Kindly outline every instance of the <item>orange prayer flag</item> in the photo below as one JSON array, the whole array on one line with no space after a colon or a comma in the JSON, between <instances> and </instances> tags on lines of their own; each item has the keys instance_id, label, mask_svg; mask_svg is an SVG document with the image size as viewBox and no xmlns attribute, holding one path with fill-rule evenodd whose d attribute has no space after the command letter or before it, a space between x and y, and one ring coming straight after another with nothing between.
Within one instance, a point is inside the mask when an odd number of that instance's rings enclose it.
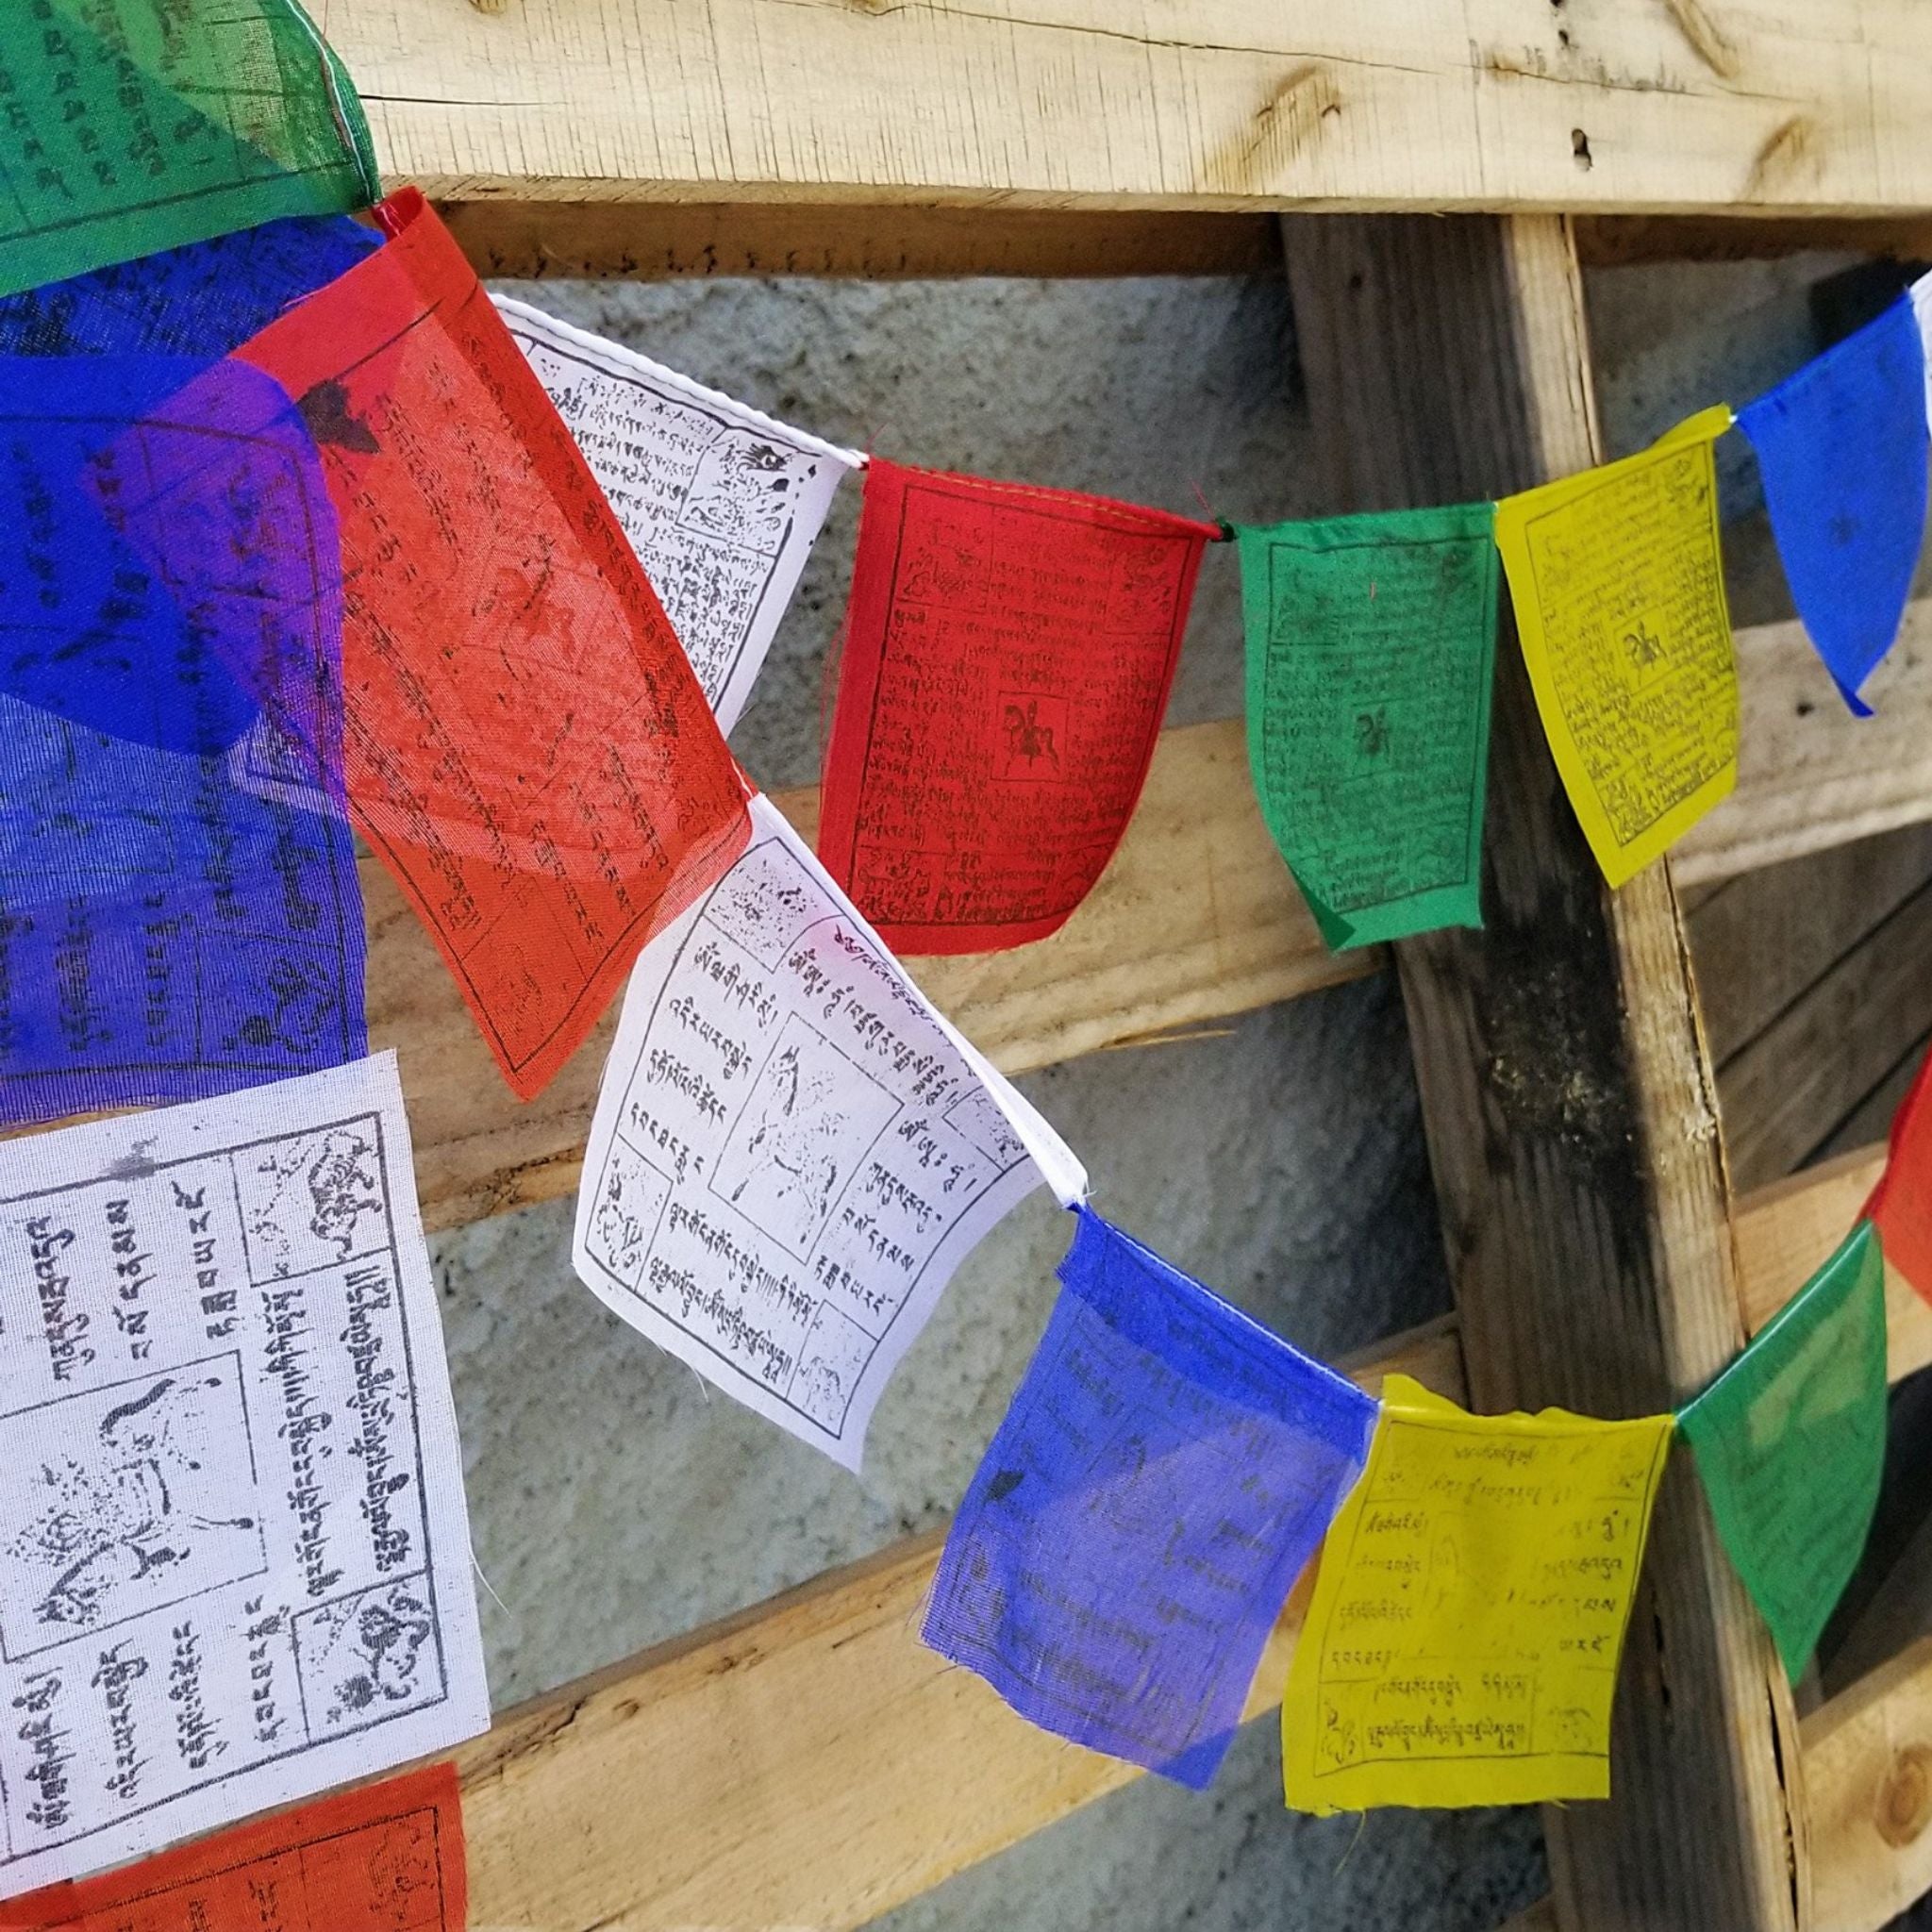
<instances>
[{"instance_id":1,"label":"orange prayer flag","mask_svg":"<svg viewBox=\"0 0 1932 1932\"><path fill-rule=\"evenodd\" d=\"M43 1932L462 1932L468 1917L461 1811L456 1772L447 1762L239 1827L84 1882L56 1885L0 1905L0 1926Z\"/></svg>"},{"instance_id":2,"label":"orange prayer flag","mask_svg":"<svg viewBox=\"0 0 1932 1932\"><path fill-rule=\"evenodd\" d=\"M449 233L416 191L408 189L377 208L388 242L236 352L275 378L293 399L319 448L340 527L343 583L344 774L351 814L430 930L511 1087L525 1099L538 1093L587 1036L645 943L725 873L750 838L745 787L664 611L575 441Z\"/></svg>"}]
</instances>

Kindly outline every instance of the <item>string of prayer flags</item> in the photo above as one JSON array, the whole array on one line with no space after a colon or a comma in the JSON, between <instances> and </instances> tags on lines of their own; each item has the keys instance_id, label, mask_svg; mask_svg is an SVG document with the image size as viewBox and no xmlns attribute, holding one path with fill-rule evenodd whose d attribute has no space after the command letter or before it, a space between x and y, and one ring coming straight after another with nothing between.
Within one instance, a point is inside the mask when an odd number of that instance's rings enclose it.
<instances>
[{"instance_id":1,"label":"string of prayer flags","mask_svg":"<svg viewBox=\"0 0 1932 1932\"><path fill-rule=\"evenodd\" d=\"M72 1878L205 1830L444 1749L488 1726L489 1707L472 1583L460 1454L395 1061L391 1055L204 1102L71 1127L0 1144L0 1810L5 1824L0 1895Z\"/></svg>"},{"instance_id":2,"label":"string of prayer flags","mask_svg":"<svg viewBox=\"0 0 1932 1932\"><path fill-rule=\"evenodd\" d=\"M101 269L67 280L0 297L0 356L154 355L212 360L230 352L275 319L287 307L341 275L379 243L374 231L344 216L290 217Z\"/></svg>"},{"instance_id":3,"label":"string of prayer flags","mask_svg":"<svg viewBox=\"0 0 1932 1932\"><path fill-rule=\"evenodd\" d=\"M311 446L276 387L253 370L152 356L0 358L0 525L15 535L9 564L0 568L0 1120L19 1122L200 1095L337 1064L366 1052L363 991L364 923L352 839L339 813L305 811L242 784L232 757L265 698L340 773L340 674L333 608L338 571L332 515ZM304 630L299 665L276 640L279 620Z\"/></svg>"},{"instance_id":4,"label":"string of prayer flags","mask_svg":"<svg viewBox=\"0 0 1932 1932\"><path fill-rule=\"evenodd\" d=\"M1865 1211L1879 1231L1886 1258L1923 1298L1932 1302L1932 1055L1928 1055L1891 1124L1885 1169Z\"/></svg>"},{"instance_id":5,"label":"string of prayer flags","mask_svg":"<svg viewBox=\"0 0 1932 1932\"><path fill-rule=\"evenodd\" d=\"M729 734L741 715L841 478L865 458L783 425L611 341L499 294L491 298L574 436L665 608L724 733Z\"/></svg>"},{"instance_id":6,"label":"string of prayer flags","mask_svg":"<svg viewBox=\"0 0 1932 1932\"><path fill-rule=\"evenodd\" d=\"M1292 1657L1282 1714L1285 1786L1289 1807L1320 1815L1382 1805L1465 1807L1607 1797L1610 1717L1619 1660L1655 1495L1674 1429L1671 1416L1611 1424L1559 1411L1475 1417L1401 1374L1389 1376L1366 1470L1329 1530L1307 1622Z\"/></svg>"},{"instance_id":7,"label":"string of prayer flags","mask_svg":"<svg viewBox=\"0 0 1932 1932\"><path fill-rule=\"evenodd\" d=\"M1928 433L1924 347L1911 301L1903 295L1886 313L1816 358L1766 395L1739 411L1737 422L1756 450L1780 558L1806 630L1852 710L1869 716L1858 691L1896 638L1922 549L1927 508Z\"/></svg>"},{"instance_id":8,"label":"string of prayer flags","mask_svg":"<svg viewBox=\"0 0 1932 1932\"><path fill-rule=\"evenodd\" d=\"M1246 636L1246 715L1250 762L1263 816L1331 948L1386 941L1449 925L1480 926L1480 876L1497 593L1491 504L1237 528Z\"/></svg>"},{"instance_id":9,"label":"string of prayer flags","mask_svg":"<svg viewBox=\"0 0 1932 1932\"><path fill-rule=\"evenodd\" d=\"M648 946L632 975L600 1091L577 1204L573 1257L578 1274L622 1319L748 1407L856 1471L875 1400L963 1257L1043 1178L1065 1206L1085 1197L1086 1173L1048 1124L930 1006L770 801L752 800L753 842L724 877Z\"/></svg>"},{"instance_id":10,"label":"string of prayer flags","mask_svg":"<svg viewBox=\"0 0 1932 1932\"><path fill-rule=\"evenodd\" d=\"M1676 1417L1678 1430L1690 1446L1725 1549L1769 1625L1789 1677L1796 1683L1861 1556L1878 1499L1887 1439L1887 1331L1884 1257L1876 1229L1866 1220L1730 1366Z\"/></svg>"},{"instance_id":11,"label":"string of prayer flags","mask_svg":"<svg viewBox=\"0 0 1932 1932\"><path fill-rule=\"evenodd\" d=\"M1205 1790L1225 1755L1280 1607L1364 1462L1376 1406L1352 1383L1308 1358L1083 1207L1046 1332L948 1535L924 1618L924 1641L983 1677L1022 1715L1054 1733Z\"/></svg>"},{"instance_id":12,"label":"string of prayer flags","mask_svg":"<svg viewBox=\"0 0 1932 1932\"><path fill-rule=\"evenodd\" d=\"M1091 888L1117 847L1145 779L1168 697L1204 545L1221 534L1214 525L1094 497L901 467L874 458L867 471L840 686L824 771L820 852L829 872L891 948L913 955L1006 949L1058 930Z\"/></svg>"},{"instance_id":13,"label":"string of prayer flags","mask_svg":"<svg viewBox=\"0 0 1932 1932\"><path fill-rule=\"evenodd\" d=\"M8 205L0 219L0 295L285 216L346 212L375 202L380 191L368 128L349 76L306 13L291 0L14 0L15 17L0 49L0 116L6 129Z\"/></svg>"},{"instance_id":14,"label":"string of prayer flags","mask_svg":"<svg viewBox=\"0 0 1932 1932\"><path fill-rule=\"evenodd\" d=\"M1723 573L1712 443L1732 420L1721 405L1693 416L1636 456L1507 498L1497 506L1496 537L1510 588L1524 656L1554 758L1587 840L1610 886L1619 887L1679 838L1735 786L1739 729L1738 683Z\"/></svg>"},{"instance_id":15,"label":"string of prayer flags","mask_svg":"<svg viewBox=\"0 0 1932 1932\"><path fill-rule=\"evenodd\" d=\"M27 1932L463 1932L467 1923L466 1866L458 1785L453 1766L442 1763L222 1833L80 1884L65 1883L0 1905L0 1927Z\"/></svg>"},{"instance_id":16,"label":"string of prayer flags","mask_svg":"<svg viewBox=\"0 0 1932 1932\"><path fill-rule=\"evenodd\" d=\"M646 941L720 877L748 838L743 785L670 625L579 451L445 227L413 189L380 206L385 244L248 342L238 355L282 384L319 446L339 521L344 579L343 680L347 701L346 785L357 825L388 866L439 946L509 1085L524 1099L537 1094L588 1035Z\"/></svg>"}]
</instances>

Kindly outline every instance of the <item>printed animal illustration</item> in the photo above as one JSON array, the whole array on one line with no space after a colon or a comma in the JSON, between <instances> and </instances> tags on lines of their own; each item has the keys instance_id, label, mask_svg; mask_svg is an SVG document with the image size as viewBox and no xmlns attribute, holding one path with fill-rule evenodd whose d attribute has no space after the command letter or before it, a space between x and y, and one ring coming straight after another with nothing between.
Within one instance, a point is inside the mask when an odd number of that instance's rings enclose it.
<instances>
[{"instance_id":1,"label":"printed animal illustration","mask_svg":"<svg viewBox=\"0 0 1932 1932\"><path fill-rule=\"evenodd\" d=\"M773 1063L771 1082L761 1101L758 1123L746 1145L747 1166L729 1197L736 1206L753 1190L766 1193L772 1209L786 1208L798 1220L795 1241L808 1241L831 1210L840 1184L839 1148L849 1121L845 1111L829 1105L838 1084L834 1071L824 1066L807 1072L798 1045L784 1046Z\"/></svg>"},{"instance_id":2,"label":"printed animal illustration","mask_svg":"<svg viewBox=\"0 0 1932 1932\"><path fill-rule=\"evenodd\" d=\"M254 1530L250 1515L209 1516L195 1506L211 1485L215 1458L225 1453L209 1420L210 1392L226 1388L220 1375L184 1379L169 1374L106 1412L86 1447L99 1453L90 1461L69 1453L42 1461L37 1480L29 1477L39 1507L5 1545L6 1557L33 1571L55 1572L33 1607L40 1624L90 1628L117 1620L124 1593L152 1576L191 1560L199 1537L215 1530Z\"/></svg>"}]
</instances>

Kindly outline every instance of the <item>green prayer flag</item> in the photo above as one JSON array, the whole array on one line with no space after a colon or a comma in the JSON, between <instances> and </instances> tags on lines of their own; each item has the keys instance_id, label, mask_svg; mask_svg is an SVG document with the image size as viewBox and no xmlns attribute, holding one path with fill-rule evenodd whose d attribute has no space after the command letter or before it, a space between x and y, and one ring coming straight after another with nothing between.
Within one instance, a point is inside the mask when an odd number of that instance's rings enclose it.
<instances>
[{"instance_id":1,"label":"green prayer flag","mask_svg":"<svg viewBox=\"0 0 1932 1932\"><path fill-rule=\"evenodd\" d=\"M0 48L0 295L290 215L346 212L379 199L380 187L366 122L346 73L295 0L5 0L8 16Z\"/></svg>"},{"instance_id":2,"label":"green prayer flag","mask_svg":"<svg viewBox=\"0 0 1932 1932\"><path fill-rule=\"evenodd\" d=\"M1246 714L1251 767L1264 819L1332 948L1397 939L1447 925L1480 926L1480 865L1498 580L1491 504L1237 528L1246 638Z\"/></svg>"},{"instance_id":3,"label":"green prayer flag","mask_svg":"<svg viewBox=\"0 0 1932 1932\"><path fill-rule=\"evenodd\" d=\"M1787 1674L1796 1681L1859 1558L1875 1507L1885 1455L1887 1422L1887 1333L1884 1260L1877 1231L1863 1221L1825 1265L1722 1375L1677 1417L1678 1431L1690 1442L1724 1546L1773 1633Z\"/></svg>"}]
</instances>

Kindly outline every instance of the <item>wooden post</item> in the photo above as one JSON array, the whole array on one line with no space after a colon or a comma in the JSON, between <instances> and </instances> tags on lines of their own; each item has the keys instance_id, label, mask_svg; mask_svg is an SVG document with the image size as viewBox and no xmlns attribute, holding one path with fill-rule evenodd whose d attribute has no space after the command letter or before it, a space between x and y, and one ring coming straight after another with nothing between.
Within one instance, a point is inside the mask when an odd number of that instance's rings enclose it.
<instances>
[{"instance_id":1,"label":"wooden post","mask_svg":"<svg viewBox=\"0 0 1932 1932\"><path fill-rule=\"evenodd\" d=\"M1608 894L1568 807L1535 713L1504 596L1488 807L1483 933L1441 933L1396 948L1473 1397L1483 1410L1558 1405L1612 1418L1656 1413L1695 1391L1743 1341L1715 1093L1674 891L1663 863ZM1578 274L1569 224L1558 218L1315 216L1284 223L1301 360L1339 510L1449 503L1510 492L1600 459ZM1559 1924L1586 1932L1790 1932L1808 1888L1791 1703L1767 1641L1723 1554L1687 1458L1668 1473L1631 1623L1615 1723L1610 1802L1548 1808L1545 1823Z\"/></svg>"}]
</instances>

